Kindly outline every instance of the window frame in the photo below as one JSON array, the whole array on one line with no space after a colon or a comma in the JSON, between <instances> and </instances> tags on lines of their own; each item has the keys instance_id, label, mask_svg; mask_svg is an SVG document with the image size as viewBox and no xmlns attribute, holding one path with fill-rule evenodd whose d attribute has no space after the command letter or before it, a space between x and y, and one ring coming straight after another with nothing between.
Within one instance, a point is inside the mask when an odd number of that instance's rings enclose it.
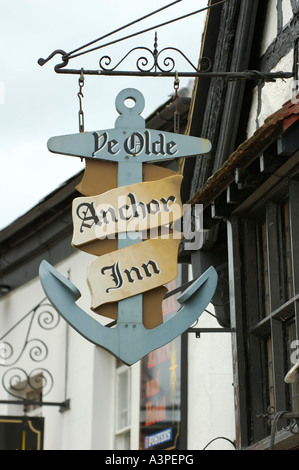
<instances>
[{"instance_id":1,"label":"window frame","mask_svg":"<svg viewBox=\"0 0 299 470\"><path fill-rule=\"evenodd\" d=\"M256 212L250 211L250 219L234 215L228 221L228 235L229 267L231 287L231 310L233 334L233 355L236 374L239 384L236 395L237 405L237 420L240 431L239 446L246 447L258 442L270 435L271 412L290 410L290 388L283 380L289 368L286 325L292 319L295 324L296 337L298 338L299 312L299 242L298 238L299 226L299 182L290 178L287 192L274 200L265 200L262 211L260 206ZM281 209L288 199L289 203L290 264L292 277L292 297L288 298L286 286L286 272L283 260L283 246L285 242L282 230L284 224ZM268 251L267 257L269 282L269 314L264 316L261 294L263 290L263 261L260 256L262 246L258 231L265 220ZM273 407L269 400L268 386L269 388L268 363L265 340L271 337L271 350L273 365ZM278 429L285 424L279 423ZM280 256L272 256L276 252Z\"/></svg>"},{"instance_id":2,"label":"window frame","mask_svg":"<svg viewBox=\"0 0 299 470\"><path fill-rule=\"evenodd\" d=\"M129 450L123 448L123 444L127 436L129 439L129 444L131 441L131 379L131 368L121 363L117 363L116 372L116 384L115 407L115 445L118 450ZM119 414L120 400L119 394L121 393L120 386L120 377L125 374L127 375L127 391L126 389L127 397L127 406L126 410L128 422L123 426L119 426ZM130 443L129 448L130 450Z\"/></svg>"}]
</instances>

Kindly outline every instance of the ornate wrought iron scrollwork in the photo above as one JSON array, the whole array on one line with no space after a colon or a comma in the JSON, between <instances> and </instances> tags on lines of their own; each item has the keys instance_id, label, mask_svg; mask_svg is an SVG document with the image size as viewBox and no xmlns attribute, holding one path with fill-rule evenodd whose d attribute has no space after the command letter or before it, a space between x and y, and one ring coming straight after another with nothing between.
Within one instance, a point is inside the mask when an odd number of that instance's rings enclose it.
<instances>
[{"instance_id":1,"label":"ornate wrought iron scrollwork","mask_svg":"<svg viewBox=\"0 0 299 470\"><path fill-rule=\"evenodd\" d=\"M19 398L23 396L23 392L27 390L31 391L35 391L42 390L43 397L49 394L53 387L53 377L49 371L43 368L35 369L28 373L24 369L17 367L12 367L5 372L2 377L2 385L6 392L10 395L14 397Z\"/></svg>"},{"instance_id":2,"label":"ornate wrought iron scrollwork","mask_svg":"<svg viewBox=\"0 0 299 470\"><path fill-rule=\"evenodd\" d=\"M71 59L120 42L147 32L152 31L173 23L214 8L218 8L229 0L222 0L216 4L206 6L200 9L146 28L142 30L97 46L95 44L125 29L165 10L180 2L180 0L176 0L168 4L133 21L84 45L79 47L68 53L61 49L53 51L46 59L40 58L37 63L42 66L57 54L61 54L62 58L62 63L56 65L54 70L58 73L78 74L78 70L70 69L65 68ZM175 64L174 60L170 57L165 58L163 67L157 64L159 55L166 50L176 50L192 65L193 71L190 76L195 76L199 71L187 58L182 52L174 48L169 48L163 49L159 54L157 51L157 33L155 33L154 51L144 47L134 48L120 61L113 67L108 67L111 63L111 58L105 54L100 60L100 64L101 70L84 70L85 75L115 74L126 75L137 74L130 72L117 72L116 69L133 50L139 49L143 49L150 53L154 59L152 67L147 68L149 62L147 57L142 57L137 60L137 67L138 73L143 75L148 74L152 75L159 73L159 76L166 76L174 70Z\"/></svg>"},{"instance_id":3,"label":"ornate wrought iron scrollwork","mask_svg":"<svg viewBox=\"0 0 299 470\"><path fill-rule=\"evenodd\" d=\"M111 57L107 55L102 56L99 61L99 64L101 71L110 72L114 72L134 51L147 51L148 57L144 55L140 57L136 60L136 69L142 73L148 73L152 72L156 73L161 72L162 74L176 71L176 63L174 58L170 56L162 57L165 52L172 51L176 52L196 73L204 73L210 71L212 66L212 63L210 59L205 57L200 59L200 69L194 66L191 61L187 58L185 54L178 49L173 47L167 47L158 52L156 48L153 51L146 47L135 47L128 52L116 65L109 67L112 61ZM157 44L155 41L155 47Z\"/></svg>"},{"instance_id":4,"label":"ornate wrought iron scrollwork","mask_svg":"<svg viewBox=\"0 0 299 470\"><path fill-rule=\"evenodd\" d=\"M254 70L247 70L240 72L220 72L212 70L212 61L207 57L200 58L198 68L194 66L187 56L177 48L169 47L163 49L158 53L142 46L131 49L115 66L110 67L112 60L109 55L102 56L99 61L100 69L86 69L82 67L78 69L67 68L69 61L78 55L67 54L64 50L56 50L45 59L39 58L38 63L42 66L50 60L57 54L62 54L62 62L58 64L54 67L56 73L71 74L78 74L91 75L126 76L155 77L175 77L178 73L180 77L196 78L194 77L220 78L230 80L241 80L245 79L255 81L275 82L278 79L288 79L293 78L298 75L293 72L286 72L280 71L267 73ZM146 50L154 64L148 67L149 61L147 56L142 56L137 59L135 71L128 71L118 70L118 68L132 52L137 50ZM176 51L185 61L191 67L191 71L176 70L175 60L169 56L165 57L163 61L164 67L158 60L161 54L168 50Z\"/></svg>"},{"instance_id":5,"label":"ornate wrought iron scrollwork","mask_svg":"<svg viewBox=\"0 0 299 470\"><path fill-rule=\"evenodd\" d=\"M60 316L50 303L46 302L42 302L39 306L35 311L36 317L37 315L37 320L40 327L45 330L50 330L55 329L58 325L60 320Z\"/></svg>"},{"instance_id":6,"label":"ornate wrought iron scrollwork","mask_svg":"<svg viewBox=\"0 0 299 470\"><path fill-rule=\"evenodd\" d=\"M55 329L58 325L60 321L60 317L56 311L48 301L46 298L25 315L11 328L0 338L0 374L2 367L4 371L2 375L2 385L5 391L10 395L18 398L22 397L24 391L34 391L42 389L42 395L45 396L52 390L54 382L53 377L49 370L42 366L48 357L49 350L45 340L39 337L35 337L39 330L49 331ZM33 364L41 364L41 367L36 368Z\"/></svg>"},{"instance_id":7,"label":"ornate wrought iron scrollwork","mask_svg":"<svg viewBox=\"0 0 299 470\"><path fill-rule=\"evenodd\" d=\"M0 341L0 366L11 358L13 354L13 350L12 345L5 341Z\"/></svg>"}]
</instances>

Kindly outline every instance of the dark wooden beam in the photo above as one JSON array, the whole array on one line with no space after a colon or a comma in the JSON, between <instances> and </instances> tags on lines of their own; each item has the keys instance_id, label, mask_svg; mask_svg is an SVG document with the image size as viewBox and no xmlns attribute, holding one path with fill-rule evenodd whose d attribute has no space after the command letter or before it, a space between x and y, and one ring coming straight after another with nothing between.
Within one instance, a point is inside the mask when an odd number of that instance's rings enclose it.
<instances>
[{"instance_id":1,"label":"dark wooden beam","mask_svg":"<svg viewBox=\"0 0 299 470\"><path fill-rule=\"evenodd\" d=\"M247 343L245 335L246 330L245 317L242 313L244 308L243 301L242 276L242 267L241 250L242 238L241 225L238 218L232 216L227 223L228 257L228 263L230 286L230 307L232 335L232 350L233 360L235 404L236 436L236 442L238 450L248 446L249 442L249 434L247 414L248 413L249 391L247 387L248 379L247 375L248 367L246 358L247 352Z\"/></svg>"},{"instance_id":2,"label":"dark wooden beam","mask_svg":"<svg viewBox=\"0 0 299 470\"><path fill-rule=\"evenodd\" d=\"M245 221L244 226L244 269L246 301L247 328L258 323L260 319L260 307L259 303L260 299L259 280L257 274L259 270L257 247L257 239L256 224L251 221ZM260 339L251 334L248 334L248 346L251 356L251 360L249 364L250 392L252 408L255 410L252 416L252 428L253 438L255 442L264 437L264 421L257 416L265 413L264 402L260 399L263 395L263 383L261 363L262 363Z\"/></svg>"}]
</instances>

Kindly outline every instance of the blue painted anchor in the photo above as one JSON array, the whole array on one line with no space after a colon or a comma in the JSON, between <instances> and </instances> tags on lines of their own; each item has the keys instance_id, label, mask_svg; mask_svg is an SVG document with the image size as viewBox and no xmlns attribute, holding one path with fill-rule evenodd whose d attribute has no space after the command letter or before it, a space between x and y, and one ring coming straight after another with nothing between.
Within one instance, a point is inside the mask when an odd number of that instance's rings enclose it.
<instances>
[{"instance_id":1,"label":"blue painted anchor","mask_svg":"<svg viewBox=\"0 0 299 470\"><path fill-rule=\"evenodd\" d=\"M80 298L81 294L77 287L73 284L46 261L42 261L40 268L40 276L46 295L55 308L66 321L70 325L79 333L89 341L107 350L130 366L150 352L168 343L186 331L197 319L206 308L214 294L218 278L215 269L211 267L176 299L183 306L172 318L153 329L147 329L139 322L118 322L116 326L112 328L105 327L78 306L75 302Z\"/></svg>"},{"instance_id":2,"label":"blue painted anchor","mask_svg":"<svg viewBox=\"0 0 299 470\"><path fill-rule=\"evenodd\" d=\"M176 299L182 306L174 317L152 329L145 328L142 321L142 294L133 295L118 302L118 314L116 327L107 328L93 318L75 303L82 295L75 285L44 260L40 266L40 278L44 291L54 307L67 322L86 339L107 350L130 366L153 350L166 344L180 335L195 322L210 302L216 289L218 278L215 269L211 267ZM82 133L51 138L48 143L49 150L55 153L118 162L118 187L142 182L142 164L146 162L156 162L204 154L210 151L212 145L207 140L193 137L145 129L145 121L140 115L144 107L144 96L136 89L125 89L117 96L116 107L120 115L116 120L115 128L102 131ZM122 234L118 239L118 249L125 248L142 240ZM131 99L136 103L132 108L125 106L126 99Z\"/></svg>"}]
</instances>

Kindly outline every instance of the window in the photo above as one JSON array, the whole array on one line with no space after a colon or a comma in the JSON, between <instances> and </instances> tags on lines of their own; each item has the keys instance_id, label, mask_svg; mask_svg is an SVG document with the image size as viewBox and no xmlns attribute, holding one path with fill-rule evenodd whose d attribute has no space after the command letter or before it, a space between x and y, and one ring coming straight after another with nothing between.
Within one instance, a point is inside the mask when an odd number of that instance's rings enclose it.
<instances>
[{"instance_id":1,"label":"window","mask_svg":"<svg viewBox=\"0 0 299 470\"><path fill-rule=\"evenodd\" d=\"M250 219L234 216L229 222L229 241L234 287L235 292L233 308L233 321L236 331L236 342L239 368L238 373L240 388L238 392L242 446L250 446L270 436L274 414L284 411L299 413L299 384L286 384L283 379L291 367L292 342L299 340L299 272L298 268L299 246L299 210L298 206L299 194L299 183L290 179L288 188L289 192L274 201L264 201L264 205L250 210ZM286 423L281 420L276 427L278 432Z\"/></svg>"},{"instance_id":2,"label":"window","mask_svg":"<svg viewBox=\"0 0 299 470\"><path fill-rule=\"evenodd\" d=\"M117 365L116 374L116 450L130 450L130 441L131 411L130 407L131 393L131 369L119 361Z\"/></svg>"},{"instance_id":3,"label":"window","mask_svg":"<svg viewBox=\"0 0 299 470\"><path fill-rule=\"evenodd\" d=\"M257 304L261 310L255 318L255 322L250 327L252 334L261 340L255 344L255 348L260 348L260 352L249 350L250 355L260 356L260 374L262 385L260 400L263 404L263 416L269 415L267 424L271 423L271 413L290 409L287 397L287 388L283 380L288 369L289 341L294 339L295 331L294 327L295 323L295 302L292 298L292 263L289 202L280 205L270 202L266 207L265 220L257 226L257 236L255 252L258 259L255 264L259 267L257 274L259 279L258 283L263 301ZM292 401L295 406L297 398L295 389L292 393ZM245 249L244 256L250 256L250 251ZM263 347L266 355L265 359L262 359ZM269 431L269 427L265 426L266 435ZM254 377L252 377L252 387L254 387ZM246 304L253 302L250 298Z\"/></svg>"},{"instance_id":4,"label":"window","mask_svg":"<svg viewBox=\"0 0 299 470\"><path fill-rule=\"evenodd\" d=\"M263 304L261 316L268 316L272 308L271 301L270 288L274 289L272 280L275 279L277 291L275 298L276 305L287 301L292 298L292 272L291 249L289 209L289 203L285 203L281 206L272 205L271 209L269 213L268 221L264 221L259 227L257 244L259 252L259 263L260 267L259 274ZM276 260L272 259L275 255ZM271 273L269 272L272 264Z\"/></svg>"},{"instance_id":5,"label":"window","mask_svg":"<svg viewBox=\"0 0 299 470\"><path fill-rule=\"evenodd\" d=\"M260 230L261 232L260 239L261 237L261 250L262 248L261 257L261 262L262 270L261 274L262 278L262 290L263 294L262 297L264 302L263 307L263 311L265 316L269 315L270 311L269 296L269 287L268 264L268 259L267 240L266 225L265 221L261 226Z\"/></svg>"},{"instance_id":6,"label":"window","mask_svg":"<svg viewBox=\"0 0 299 470\"><path fill-rule=\"evenodd\" d=\"M284 270L285 286L286 296L286 300L291 299L293 294L292 283L292 270L291 249L290 226L290 218L289 203L285 203L282 208L283 214L283 248Z\"/></svg>"}]
</instances>

